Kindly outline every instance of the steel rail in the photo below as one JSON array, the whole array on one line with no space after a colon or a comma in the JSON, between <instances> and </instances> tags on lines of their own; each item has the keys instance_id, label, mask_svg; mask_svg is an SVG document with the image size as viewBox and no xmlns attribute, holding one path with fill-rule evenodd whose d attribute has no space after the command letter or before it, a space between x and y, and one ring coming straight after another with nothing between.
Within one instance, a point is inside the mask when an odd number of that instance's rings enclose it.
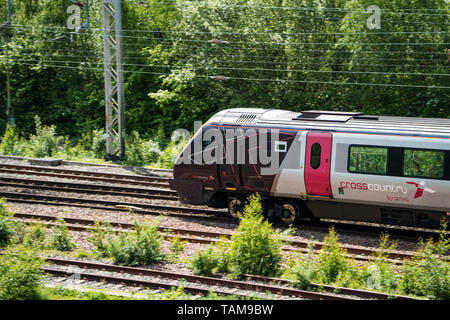
<instances>
[{"instance_id":1,"label":"steel rail","mask_svg":"<svg viewBox=\"0 0 450 320\"><path fill-rule=\"evenodd\" d=\"M27 166L15 166L0 164L0 173L40 176L45 176L57 178L63 178L77 180L82 180L106 182L114 184L125 184L147 186L168 187L168 178L156 177L149 177L128 175L108 174L104 173L79 171L75 170L55 169L37 167Z\"/></svg>"},{"instance_id":2,"label":"steel rail","mask_svg":"<svg viewBox=\"0 0 450 320\"><path fill-rule=\"evenodd\" d=\"M55 265L64 266L74 266L85 269L95 269L104 271L135 275L156 277L174 280L184 280L188 282L200 284L204 285L219 286L241 290L261 292L269 292L273 294L285 296L293 296L306 299L323 300L355 300L355 298L334 294L296 289L284 286L255 283L211 277L199 276L187 274L183 274L142 268L122 266L115 265L96 262L91 262L59 258L47 258L45 259ZM195 292L198 288L184 287L186 291ZM203 289L203 294L207 294L211 290ZM165 288L174 287L174 285L170 285L164 284ZM154 282L150 283L159 285L162 283ZM138 284L146 285L146 280L145 282ZM120 279L129 279L121 277ZM73 275L73 271L69 274ZM135 280L132 280L134 285ZM123 281L126 283L129 281Z\"/></svg>"},{"instance_id":3,"label":"steel rail","mask_svg":"<svg viewBox=\"0 0 450 320\"><path fill-rule=\"evenodd\" d=\"M159 230L166 233L163 237L172 239L174 234L184 236L179 239L197 243L209 244L221 241L228 241L231 237L232 233L225 233L187 229L168 227L160 227ZM353 259L366 262L373 261L373 255L382 251L368 248L356 248L351 246L341 245ZM63 218L69 224L67 228L77 231L81 231L92 230L92 226L94 226L96 221L91 219L70 218ZM309 241L285 239L284 251L302 252L308 252L307 248ZM399 252L389 252L388 261L398 265L402 265L404 260L408 260L414 257L414 254ZM14 218L31 219L37 219L52 222L56 220L56 216L30 213L15 213ZM134 228L134 224L123 222L107 222L111 227L125 229L130 229ZM325 248L326 244L319 243L315 246L319 249Z\"/></svg>"},{"instance_id":4,"label":"steel rail","mask_svg":"<svg viewBox=\"0 0 450 320\"><path fill-rule=\"evenodd\" d=\"M305 221L306 224L313 224L307 227L311 229L317 229L321 231L328 228L332 225L338 228L339 231L348 232L354 234L358 233L364 235L372 235L375 233L386 232L398 238L401 238L417 240L419 238L437 237L441 234L438 230L426 229L419 230L413 229L396 228L393 226L385 226L361 225L346 221L346 222L320 220L320 222ZM148 183L144 182L137 183L133 181L115 180L106 179L99 177L91 177L90 180L95 179L101 179L97 181L116 183L149 185L166 188L167 184L162 185L158 182L153 183L153 182ZM218 220L223 220L232 221L232 218L226 219L226 212L209 210L209 213L199 208L200 212L196 209L189 209L183 212L214 214L212 213L215 212L219 214ZM44 168L40 167L22 166L17 166L21 168L33 168L37 170L57 170L68 171L64 169ZM11 173L10 169L2 169L2 166L7 166L8 168L15 167L12 165L4 165L0 164L0 172L5 170L9 173ZM123 175L119 176L132 177L136 177L146 179L155 179L141 176ZM20 172L35 175L42 175L35 172L22 171ZM142 209L137 203L134 206L137 212ZM275 227L284 228L285 226L278 223L274 223ZM104 175L108 175L108 173L93 173L89 172L89 174ZM154 212L147 212L139 211L139 213L158 214ZM174 197L176 193L171 190L167 190L163 192L171 192ZM156 180L168 180L165 178L157 177ZM78 176L74 176L73 179L85 179ZM79 173L84 171L71 170L69 171ZM195 216L195 218L204 218L206 217ZM169 200L167 197L162 200ZM318 224L321 226L313 226ZM53 173L47 173L51 175ZM125 205L130 206L130 204Z\"/></svg>"},{"instance_id":5,"label":"steel rail","mask_svg":"<svg viewBox=\"0 0 450 320\"><path fill-rule=\"evenodd\" d=\"M1 186L27 188L62 192L81 193L96 194L107 195L122 196L140 198L171 200L178 200L177 193L171 190L161 189L148 189L138 188L122 187L103 185L97 185L82 183L77 183L63 182L39 180L21 179L5 177L0 177Z\"/></svg>"},{"instance_id":6,"label":"steel rail","mask_svg":"<svg viewBox=\"0 0 450 320\"><path fill-rule=\"evenodd\" d=\"M158 172L162 174L172 174L172 169L156 168L150 168L133 166L121 165L112 164L98 163L81 162L77 161L62 160L61 163L63 165L78 165L90 167L94 167L117 168L122 168L129 171L138 172L136 171L143 172L151 173ZM26 161L32 160L36 160L35 158L25 157L0 155L0 159Z\"/></svg>"},{"instance_id":7,"label":"steel rail","mask_svg":"<svg viewBox=\"0 0 450 320\"><path fill-rule=\"evenodd\" d=\"M324 290L328 292L331 292L360 297L360 298L375 299L389 300L393 299L398 300L424 300L419 298L394 294L372 291L342 287L322 284L311 283L310 286L311 288L319 290ZM255 275L245 274L244 277L249 280L259 281L267 283L276 283L280 285L292 286L295 282L294 280L290 280L278 278L261 276Z\"/></svg>"},{"instance_id":8,"label":"steel rail","mask_svg":"<svg viewBox=\"0 0 450 320\"><path fill-rule=\"evenodd\" d=\"M168 206L143 203L137 203L108 200L94 199L88 199L65 197L46 195L41 195L13 192L6 192L0 191L0 197L4 197L8 200L15 201L25 200L50 201L54 204L61 205L73 205L78 206L78 204L93 204L114 207L133 208L131 209L141 210L146 209L161 210L160 214L165 214L165 212L197 213L202 214L216 215L218 212L213 210L201 209L195 209L184 207Z\"/></svg>"}]
</instances>

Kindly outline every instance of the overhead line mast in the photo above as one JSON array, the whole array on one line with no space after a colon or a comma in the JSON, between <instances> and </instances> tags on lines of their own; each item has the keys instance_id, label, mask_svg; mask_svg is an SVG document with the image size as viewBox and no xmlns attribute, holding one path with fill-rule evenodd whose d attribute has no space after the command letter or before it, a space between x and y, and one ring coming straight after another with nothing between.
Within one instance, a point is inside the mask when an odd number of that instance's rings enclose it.
<instances>
[{"instance_id":1,"label":"overhead line mast","mask_svg":"<svg viewBox=\"0 0 450 320\"><path fill-rule=\"evenodd\" d=\"M8 19L0 28L5 29L6 41L5 47L6 55L6 86L7 96L6 115L7 121L11 126L15 126L15 121L12 107L11 103L10 84L10 78L9 55L9 29L11 25L11 0L8 0L7 5L7 9Z\"/></svg>"},{"instance_id":2,"label":"overhead line mast","mask_svg":"<svg viewBox=\"0 0 450 320\"><path fill-rule=\"evenodd\" d=\"M124 139L125 129L125 113L124 84L122 54L122 39L121 35L122 29L121 0L102 0L103 28L104 50L104 67L105 89L106 137L106 154L105 159L110 160L115 160L122 159L125 154L125 143Z\"/></svg>"}]
</instances>

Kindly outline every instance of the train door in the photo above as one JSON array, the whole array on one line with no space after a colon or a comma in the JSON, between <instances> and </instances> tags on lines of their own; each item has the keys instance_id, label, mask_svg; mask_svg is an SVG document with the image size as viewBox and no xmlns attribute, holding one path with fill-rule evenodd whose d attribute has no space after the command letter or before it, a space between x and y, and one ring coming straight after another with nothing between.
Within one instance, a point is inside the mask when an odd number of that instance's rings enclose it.
<instances>
[{"instance_id":1,"label":"train door","mask_svg":"<svg viewBox=\"0 0 450 320\"><path fill-rule=\"evenodd\" d=\"M218 166L218 173L220 176L220 187L225 187L226 190L231 191L235 191L239 189L242 184L242 165L237 163L236 149L236 137L227 141L226 139L227 137L226 130L234 130L229 128L221 126L219 126L219 130L222 132L224 140L223 153L223 163Z\"/></svg>"},{"instance_id":2,"label":"train door","mask_svg":"<svg viewBox=\"0 0 450 320\"><path fill-rule=\"evenodd\" d=\"M331 158L332 140L332 134L323 132L309 132L307 136L305 164L305 175L304 173L307 195L331 197L332 195L330 181Z\"/></svg>"}]
</instances>

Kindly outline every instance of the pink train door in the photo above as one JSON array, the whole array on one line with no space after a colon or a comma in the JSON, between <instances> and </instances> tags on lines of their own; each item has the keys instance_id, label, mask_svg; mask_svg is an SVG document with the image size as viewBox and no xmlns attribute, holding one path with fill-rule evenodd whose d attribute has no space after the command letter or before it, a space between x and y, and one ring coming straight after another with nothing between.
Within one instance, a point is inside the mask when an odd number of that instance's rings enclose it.
<instances>
[{"instance_id":1,"label":"pink train door","mask_svg":"<svg viewBox=\"0 0 450 320\"><path fill-rule=\"evenodd\" d=\"M323 132L309 132L307 135L305 169L305 178L306 190L308 195L313 195L331 197L332 195L330 181L331 155L332 141L332 134Z\"/></svg>"}]
</instances>

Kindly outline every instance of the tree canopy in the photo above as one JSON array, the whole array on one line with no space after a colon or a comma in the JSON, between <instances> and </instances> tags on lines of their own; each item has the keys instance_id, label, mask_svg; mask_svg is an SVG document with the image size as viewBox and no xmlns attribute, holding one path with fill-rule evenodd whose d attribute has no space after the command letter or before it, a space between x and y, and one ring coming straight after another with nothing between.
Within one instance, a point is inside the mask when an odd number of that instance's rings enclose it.
<instances>
[{"instance_id":1,"label":"tree canopy","mask_svg":"<svg viewBox=\"0 0 450 320\"><path fill-rule=\"evenodd\" d=\"M123 0L123 28L126 116L127 131L135 130L147 137L169 137L173 129L182 128L193 130L193 120L205 121L219 110L236 107L277 108L298 111L310 109L356 111L374 114L449 118L450 63L449 4L444 0L351 0L203 0L193 1L171 0ZM12 0L12 26L1 30L0 79L6 79L6 47L9 53L12 103L18 129L24 134L32 133L35 115L39 115L43 123L56 125L59 134L77 136L104 126L104 96L101 0L90 1L90 29L72 36L67 26L69 0ZM1 128L5 128L6 82L0 81ZM374 5L378 7L379 28L371 26L376 12L367 9ZM6 1L0 1L0 21L6 21ZM86 19L86 13L81 9L82 21ZM6 45L6 32L10 39Z\"/></svg>"}]
</instances>

